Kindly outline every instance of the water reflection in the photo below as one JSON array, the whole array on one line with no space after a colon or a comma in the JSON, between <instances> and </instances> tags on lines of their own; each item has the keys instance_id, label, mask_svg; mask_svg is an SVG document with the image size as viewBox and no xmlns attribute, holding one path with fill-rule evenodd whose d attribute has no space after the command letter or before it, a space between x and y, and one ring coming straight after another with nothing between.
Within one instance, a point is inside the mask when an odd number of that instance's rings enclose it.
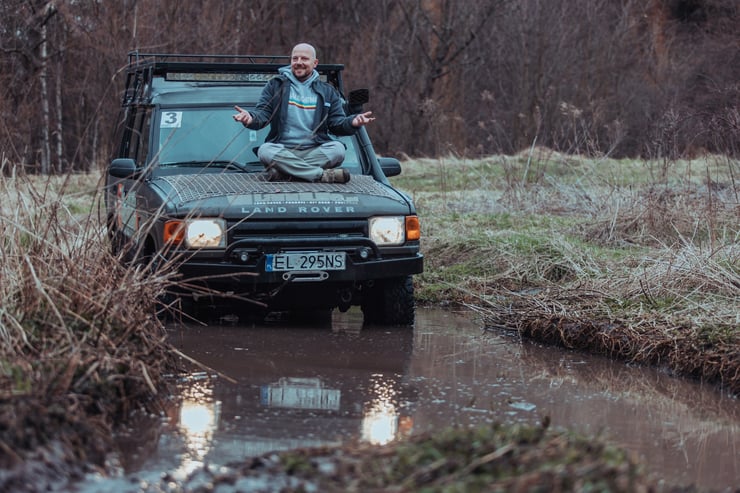
<instances>
[{"instance_id":1,"label":"water reflection","mask_svg":"<svg viewBox=\"0 0 740 493\"><path fill-rule=\"evenodd\" d=\"M261 388L261 401L264 406L286 408L312 410L325 410L338 411L340 407L341 390L326 388L321 380L317 378L288 377L279 379L276 383L266 385Z\"/></svg>"},{"instance_id":2,"label":"water reflection","mask_svg":"<svg viewBox=\"0 0 740 493\"><path fill-rule=\"evenodd\" d=\"M395 403L396 393L393 382L386 379L381 375L372 375L370 389L370 401L366 404L361 427L361 439L372 444L381 445L387 444L397 438L399 416L399 412Z\"/></svg>"},{"instance_id":3,"label":"water reflection","mask_svg":"<svg viewBox=\"0 0 740 493\"><path fill-rule=\"evenodd\" d=\"M221 402L213 399L213 389L211 380L200 378L196 380L190 378L193 382L192 386L187 387L179 407L179 411L176 423L183 439L185 450L181 457L181 462L174 474L178 477L184 477L205 464L206 457L213 447L213 436L218 428L220 413Z\"/></svg>"},{"instance_id":4,"label":"water reflection","mask_svg":"<svg viewBox=\"0 0 740 493\"><path fill-rule=\"evenodd\" d=\"M418 310L415 331L362 327L361 312L336 313L329 325L314 327L285 324L251 325L171 326L171 341L184 353L215 371L194 368L181 385L179 406L171 415L175 426L163 433L144 471L178 470L185 473L201 463L222 464L277 450L359 441L384 445L406 434L432 431L451 425L478 425L497 421L537 423L547 416L554 426L609 436L642 457L648 469L671 484L695 483L702 489L733 486L740 475L740 411L737 401L709 388L656 371L521 341L517 338L483 332L473 319L444 311ZM227 375L234 383L218 375Z\"/></svg>"},{"instance_id":5,"label":"water reflection","mask_svg":"<svg viewBox=\"0 0 740 493\"><path fill-rule=\"evenodd\" d=\"M196 373L204 368L211 368L207 383L196 379L185 379L181 385L182 409L176 413L182 421L185 407L193 406L188 399L196 396L205 396L218 406L207 431L192 429L180 424L183 440L195 448L183 456L183 461L218 463L277 450L360 441L376 444L385 444L410 431L413 421L408 410L418 393L407 377L413 351L414 330L363 329L361 313L338 316L328 324L311 327L280 321L267 325L172 326L172 341L182 351L202 364L201 369L193 368ZM208 442L201 448L199 439Z\"/></svg>"}]
</instances>

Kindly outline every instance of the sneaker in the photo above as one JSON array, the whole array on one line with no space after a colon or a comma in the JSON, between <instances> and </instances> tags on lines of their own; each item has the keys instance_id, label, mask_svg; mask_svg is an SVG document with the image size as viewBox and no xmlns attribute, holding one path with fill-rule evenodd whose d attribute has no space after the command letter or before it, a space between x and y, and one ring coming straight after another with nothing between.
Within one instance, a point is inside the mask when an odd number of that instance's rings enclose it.
<instances>
[{"instance_id":1,"label":"sneaker","mask_svg":"<svg viewBox=\"0 0 740 493\"><path fill-rule=\"evenodd\" d=\"M347 183L350 179L350 174L347 169L339 168L335 168L333 169L328 169L324 170L322 175L319 181L323 183Z\"/></svg>"}]
</instances>

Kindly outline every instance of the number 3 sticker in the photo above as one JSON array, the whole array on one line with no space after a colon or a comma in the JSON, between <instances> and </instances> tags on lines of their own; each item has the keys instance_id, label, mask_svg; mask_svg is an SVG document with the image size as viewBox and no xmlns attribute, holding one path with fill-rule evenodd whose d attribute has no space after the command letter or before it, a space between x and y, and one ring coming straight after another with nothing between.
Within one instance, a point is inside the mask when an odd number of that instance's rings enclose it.
<instances>
[{"instance_id":1,"label":"number 3 sticker","mask_svg":"<svg viewBox=\"0 0 740 493\"><path fill-rule=\"evenodd\" d=\"M167 111L162 113L160 125L160 128L180 128L182 121L182 111Z\"/></svg>"}]
</instances>

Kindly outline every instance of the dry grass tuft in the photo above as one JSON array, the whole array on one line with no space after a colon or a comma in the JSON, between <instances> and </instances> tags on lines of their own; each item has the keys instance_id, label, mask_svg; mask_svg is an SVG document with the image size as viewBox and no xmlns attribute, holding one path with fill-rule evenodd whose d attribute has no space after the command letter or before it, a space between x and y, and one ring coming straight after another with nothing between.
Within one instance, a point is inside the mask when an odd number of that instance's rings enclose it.
<instances>
[{"instance_id":1,"label":"dry grass tuft","mask_svg":"<svg viewBox=\"0 0 740 493\"><path fill-rule=\"evenodd\" d=\"M133 410L157 406L153 398L162 385L161 375L168 361L164 328L154 314L154 300L164 291L167 276L149 276L136 269L125 269L111 254L96 210L100 207L96 176L43 177L0 177L0 222L2 247L0 253L0 449L10 453L0 453L0 469L17 469L20 476L34 460L64 461L69 465L91 463L101 466L109 450L111 434L116 424ZM14 475L5 476L6 485L12 485Z\"/></svg>"}]
</instances>

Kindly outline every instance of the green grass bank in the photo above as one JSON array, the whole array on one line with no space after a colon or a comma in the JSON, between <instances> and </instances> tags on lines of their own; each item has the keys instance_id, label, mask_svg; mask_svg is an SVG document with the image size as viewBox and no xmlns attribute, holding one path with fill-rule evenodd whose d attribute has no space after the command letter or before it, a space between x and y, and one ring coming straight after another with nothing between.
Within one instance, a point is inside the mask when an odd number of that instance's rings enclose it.
<instances>
[{"instance_id":1,"label":"green grass bank","mask_svg":"<svg viewBox=\"0 0 740 493\"><path fill-rule=\"evenodd\" d=\"M452 158L406 161L403 174L392 180L415 199L422 221L425 273L417 279L417 297L421 303L461 303L483 314L489 330L517 331L522 336L644 364L657 365L679 374L719 385L736 396L740 390L740 162L719 155L688 161L654 161L597 159L565 155L537 148L516 156L494 156L480 161Z\"/></svg>"}]
</instances>

